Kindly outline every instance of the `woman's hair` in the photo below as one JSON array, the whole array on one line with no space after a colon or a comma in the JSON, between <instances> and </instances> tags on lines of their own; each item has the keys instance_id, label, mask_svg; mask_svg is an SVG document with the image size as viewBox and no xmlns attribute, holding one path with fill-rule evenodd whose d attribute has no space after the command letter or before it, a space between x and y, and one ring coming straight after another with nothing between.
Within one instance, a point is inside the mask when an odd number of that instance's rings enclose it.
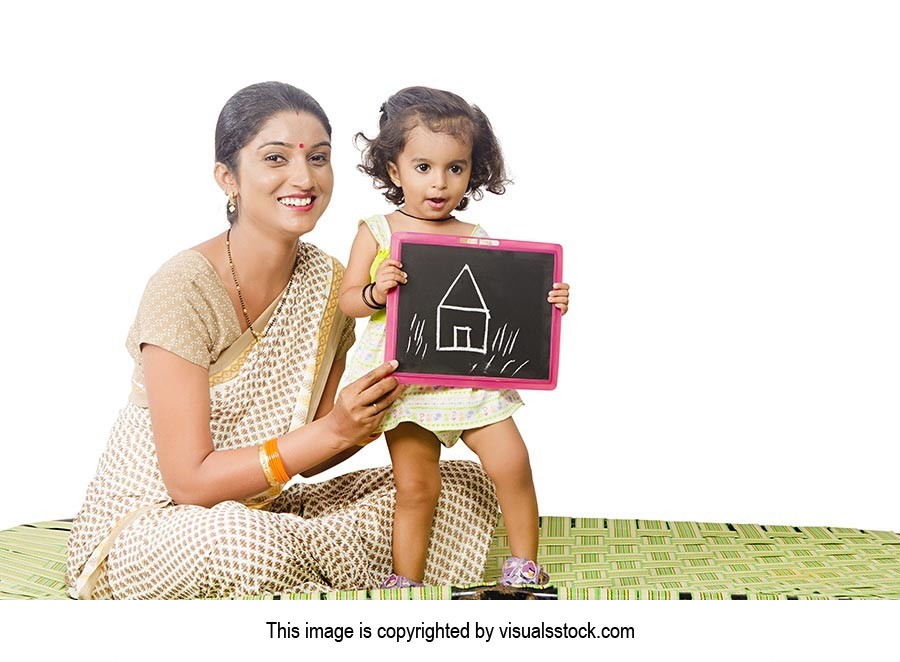
<instances>
[{"instance_id":1,"label":"woman's hair","mask_svg":"<svg viewBox=\"0 0 900 662\"><path fill-rule=\"evenodd\" d=\"M410 131L417 126L423 126L435 132L445 133L472 145L472 161L471 174L466 194L455 209L462 210L468 206L469 196L477 200L483 197L483 189L495 194L503 194L508 183L500 145L488 119L478 107L471 105L458 95L446 91L419 86L405 88L390 97L380 108L379 133L371 140L361 132L356 134L357 145L362 141L362 162L357 168L373 178L374 188L383 189L386 200L398 205L404 202L403 190L391 181L387 162L396 162L406 143Z\"/></svg>"},{"instance_id":2,"label":"woman's hair","mask_svg":"<svg viewBox=\"0 0 900 662\"><path fill-rule=\"evenodd\" d=\"M264 82L251 85L240 90L227 101L219 115L215 132L215 160L224 164L236 176L239 158L239 151L251 141L259 132L264 124L275 115L282 112L310 113L322 123L330 139L332 131L330 123L324 111L316 100L306 92L289 84L277 82ZM237 218L237 211L229 212L226 204L226 212L229 223L234 223Z\"/></svg>"}]
</instances>

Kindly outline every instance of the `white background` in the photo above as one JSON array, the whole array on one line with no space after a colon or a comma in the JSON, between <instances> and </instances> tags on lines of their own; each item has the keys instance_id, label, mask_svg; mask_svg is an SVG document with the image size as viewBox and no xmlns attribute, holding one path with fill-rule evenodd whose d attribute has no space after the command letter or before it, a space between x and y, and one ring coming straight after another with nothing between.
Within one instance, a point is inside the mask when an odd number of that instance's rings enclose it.
<instances>
[{"instance_id":1,"label":"white background","mask_svg":"<svg viewBox=\"0 0 900 662\"><path fill-rule=\"evenodd\" d=\"M895 482L900 362L898 179L900 172L900 19L893 3L712 2L595 4L474 2L294 3L146 4L141 10L96 3L45 4L4 16L0 45L3 79L0 113L0 345L3 349L0 527L76 514L118 409L128 397L131 364L123 344L145 282L166 258L225 229L224 197L213 182L213 129L219 109L235 90L261 80L281 80L304 88L319 100L332 120L336 186L332 204L308 240L346 261L358 218L390 208L356 167L355 131L373 132L382 100L402 86L421 84L453 90L485 110L500 138L515 183L503 197L489 196L462 216L501 237L562 243L565 279L572 284L572 311L564 318L559 388L525 395L527 406L515 416L530 448L542 514L834 526L900 531ZM371 447L340 470L387 463L385 449ZM446 456L466 457L461 445Z\"/></svg>"}]
</instances>

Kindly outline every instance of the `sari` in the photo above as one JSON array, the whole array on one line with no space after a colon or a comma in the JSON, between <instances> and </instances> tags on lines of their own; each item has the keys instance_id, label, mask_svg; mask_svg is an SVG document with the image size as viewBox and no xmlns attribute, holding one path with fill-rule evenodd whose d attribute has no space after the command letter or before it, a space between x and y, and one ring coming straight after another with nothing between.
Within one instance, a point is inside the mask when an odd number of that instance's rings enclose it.
<instances>
[{"instance_id":1,"label":"sari","mask_svg":"<svg viewBox=\"0 0 900 662\"><path fill-rule=\"evenodd\" d=\"M336 301L344 268L313 245L301 243L292 283L253 325L267 332L257 341L249 330L242 333L227 294L211 265L197 251L185 251L166 263L149 283L128 343L136 362L133 393L118 417L69 538L67 561L68 594L78 598L218 598L277 593L376 588L391 570L391 531L395 491L390 467L359 471L320 483L295 484L280 493L268 492L243 502L226 501L210 508L172 503L161 478L142 379L140 345L151 342L209 368L210 428L215 451L254 446L309 423L317 410L331 366L345 354L353 339L354 321L340 314ZM473 583L480 580L498 514L492 483L476 463L447 461L441 466L443 485L435 519L424 581L430 584ZM184 337L197 338L182 348Z\"/></svg>"}]
</instances>

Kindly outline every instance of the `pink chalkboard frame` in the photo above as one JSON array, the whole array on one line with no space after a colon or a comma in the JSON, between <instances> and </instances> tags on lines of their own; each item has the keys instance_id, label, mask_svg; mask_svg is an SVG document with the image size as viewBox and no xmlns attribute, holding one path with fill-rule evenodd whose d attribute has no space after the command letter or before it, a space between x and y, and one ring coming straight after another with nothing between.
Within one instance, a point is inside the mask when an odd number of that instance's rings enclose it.
<instances>
[{"instance_id":1,"label":"pink chalkboard frame","mask_svg":"<svg viewBox=\"0 0 900 662\"><path fill-rule=\"evenodd\" d=\"M543 380L533 379L488 377L482 376L404 372L401 366L393 375L402 383L492 389L513 388L518 389L551 390L556 387L558 376L561 311L553 305L551 320L549 377ZM402 262L403 247L407 244L418 244L454 246L464 246L480 250L498 250L548 253L554 256L554 282L562 282L562 247L557 244L467 236L441 235L422 233L401 232L392 234L391 245L391 257ZM402 285L391 290L387 299L385 362L396 358L398 310L399 299L402 294Z\"/></svg>"}]
</instances>

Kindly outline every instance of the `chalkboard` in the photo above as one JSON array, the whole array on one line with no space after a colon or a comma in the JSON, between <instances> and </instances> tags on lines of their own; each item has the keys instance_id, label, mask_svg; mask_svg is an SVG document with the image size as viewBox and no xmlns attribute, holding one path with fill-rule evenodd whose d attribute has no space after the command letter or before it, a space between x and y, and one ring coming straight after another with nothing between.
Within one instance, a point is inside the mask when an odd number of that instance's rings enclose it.
<instances>
[{"instance_id":1,"label":"chalkboard","mask_svg":"<svg viewBox=\"0 0 900 662\"><path fill-rule=\"evenodd\" d=\"M401 262L409 282L392 290L388 297L385 360L397 359L400 365L394 375L403 383L494 388L553 389L557 380L560 311L546 300L553 284L562 280L562 247L556 244L414 233L392 234L391 256Z\"/></svg>"}]
</instances>

